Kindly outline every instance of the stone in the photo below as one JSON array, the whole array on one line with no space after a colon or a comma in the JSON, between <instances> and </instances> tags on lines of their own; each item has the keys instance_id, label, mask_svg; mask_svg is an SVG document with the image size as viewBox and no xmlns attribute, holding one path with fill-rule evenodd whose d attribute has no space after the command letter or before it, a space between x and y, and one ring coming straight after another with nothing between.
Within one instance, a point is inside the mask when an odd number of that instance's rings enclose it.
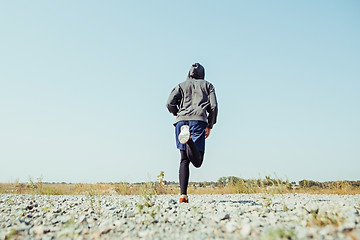
<instances>
[{"instance_id":1,"label":"stone","mask_svg":"<svg viewBox=\"0 0 360 240\"><path fill-rule=\"evenodd\" d=\"M81 215L78 219L78 221L76 222L83 224L87 223L87 219L85 215Z\"/></svg>"},{"instance_id":2,"label":"stone","mask_svg":"<svg viewBox=\"0 0 360 240\"><path fill-rule=\"evenodd\" d=\"M222 220L226 220L230 219L230 214L226 213L223 218L220 219Z\"/></svg>"},{"instance_id":3,"label":"stone","mask_svg":"<svg viewBox=\"0 0 360 240\"><path fill-rule=\"evenodd\" d=\"M225 228L227 232L232 233L236 231L237 227L237 223L233 221L228 221L230 222L226 223Z\"/></svg>"},{"instance_id":4,"label":"stone","mask_svg":"<svg viewBox=\"0 0 360 240\"><path fill-rule=\"evenodd\" d=\"M65 224L69 222L72 218L70 215L66 215L61 217L59 218L61 219L59 219L62 224Z\"/></svg>"},{"instance_id":5,"label":"stone","mask_svg":"<svg viewBox=\"0 0 360 240\"><path fill-rule=\"evenodd\" d=\"M99 232L102 234L106 234L112 230L113 228L114 230L114 227L112 223L108 221L107 221L100 223L99 228Z\"/></svg>"},{"instance_id":6,"label":"stone","mask_svg":"<svg viewBox=\"0 0 360 240\"><path fill-rule=\"evenodd\" d=\"M45 232L44 226L36 226L32 228L33 233L36 235L40 235L44 234L44 230Z\"/></svg>"},{"instance_id":7,"label":"stone","mask_svg":"<svg viewBox=\"0 0 360 240\"><path fill-rule=\"evenodd\" d=\"M246 237L250 235L252 229L250 224L244 224L243 226L242 224L241 230L240 232L243 237Z\"/></svg>"}]
</instances>

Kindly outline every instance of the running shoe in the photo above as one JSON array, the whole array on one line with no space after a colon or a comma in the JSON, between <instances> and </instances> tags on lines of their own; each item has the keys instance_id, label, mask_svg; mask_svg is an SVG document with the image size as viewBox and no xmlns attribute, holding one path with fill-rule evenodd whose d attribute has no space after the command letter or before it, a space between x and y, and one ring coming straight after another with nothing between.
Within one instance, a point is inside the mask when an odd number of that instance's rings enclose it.
<instances>
[{"instance_id":1,"label":"running shoe","mask_svg":"<svg viewBox=\"0 0 360 240\"><path fill-rule=\"evenodd\" d=\"M181 195L180 200L179 198L179 203L188 203L188 199L187 195Z\"/></svg>"},{"instance_id":2,"label":"running shoe","mask_svg":"<svg viewBox=\"0 0 360 240\"><path fill-rule=\"evenodd\" d=\"M182 127L181 125L181 130L179 135L178 138L180 143L182 144L186 144L190 138L190 134L189 127L188 125L183 125Z\"/></svg>"}]
</instances>

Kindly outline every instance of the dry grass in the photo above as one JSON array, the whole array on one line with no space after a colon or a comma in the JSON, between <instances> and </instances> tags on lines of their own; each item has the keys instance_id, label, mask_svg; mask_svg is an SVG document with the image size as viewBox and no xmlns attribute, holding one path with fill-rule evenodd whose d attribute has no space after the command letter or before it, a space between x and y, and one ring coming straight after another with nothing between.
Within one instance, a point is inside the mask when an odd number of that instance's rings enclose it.
<instances>
[{"instance_id":1,"label":"dry grass","mask_svg":"<svg viewBox=\"0 0 360 240\"><path fill-rule=\"evenodd\" d=\"M162 177L158 182L151 182L139 184L133 184L121 182L117 183L76 184L54 183L53 184L43 183L40 177L37 182L30 179L30 183L21 183L17 181L14 183L0 183L0 194L24 194L47 195L107 195L111 194L128 195L143 195L145 190L155 195L162 194L179 194L179 186L176 184L170 185L166 185ZM323 187L314 186L308 187L303 187L278 180L258 180L254 179L250 180L245 180L241 179L236 181L219 184L213 183L211 186L198 183L189 183L188 194L233 194L242 193L246 194L255 193L266 193L273 194L296 193L319 194L338 194L342 195L347 194L351 195L356 194L360 194L360 188L352 185L349 182L343 181L334 182Z\"/></svg>"},{"instance_id":2,"label":"dry grass","mask_svg":"<svg viewBox=\"0 0 360 240\"><path fill-rule=\"evenodd\" d=\"M360 187L356 186L352 186L349 182L345 181L337 181L330 184L326 187L322 188L316 186L301 188L297 189L297 193L319 194L329 194L348 195L353 195L360 194Z\"/></svg>"},{"instance_id":3,"label":"dry grass","mask_svg":"<svg viewBox=\"0 0 360 240\"><path fill-rule=\"evenodd\" d=\"M314 226L314 225L322 227L329 225L338 226L342 225L345 221L344 217L339 215L336 211L321 211L324 209L319 209L309 210L305 210L309 213L307 221L307 226Z\"/></svg>"}]
</instances>

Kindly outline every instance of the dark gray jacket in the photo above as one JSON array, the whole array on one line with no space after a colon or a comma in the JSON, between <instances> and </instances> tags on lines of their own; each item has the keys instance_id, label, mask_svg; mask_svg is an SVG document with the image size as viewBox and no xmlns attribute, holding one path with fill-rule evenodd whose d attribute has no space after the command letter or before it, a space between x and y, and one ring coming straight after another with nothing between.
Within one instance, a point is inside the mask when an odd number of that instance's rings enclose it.
<instances>
[{"instance_id":1,"label":"dark gray jacket","mask_svg":"<svg viewBox=\"0 0 360 240\"><path fill-rule=\"evenodd\" d=\"M215 92L213 85L204 79L205 75L205 71L202 65L196 63L192 65L192 66L189 72L187 80L177 85L171 92L168 99L167 103L167 107L170 113L177 117L175 123L180 121L195 120L206 122L208 125L207 127L211 129L216 122L218 110L218 107Z\"/></svg>"}]
</instances>

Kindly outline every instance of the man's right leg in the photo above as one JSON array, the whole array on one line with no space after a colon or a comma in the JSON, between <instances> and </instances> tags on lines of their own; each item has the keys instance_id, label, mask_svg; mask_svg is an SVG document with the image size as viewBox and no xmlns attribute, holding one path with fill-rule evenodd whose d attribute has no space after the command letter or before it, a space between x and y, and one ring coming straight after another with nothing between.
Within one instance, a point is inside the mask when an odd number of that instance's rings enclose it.
<instances>
[{"instance_id":1,"label":"man's right leg","mask_svg":"<svg viewBox=\"0 0 360 240\"><path fill-rule=\"evenodd\" d=\"M189 178L189 167L190 161L188 158L186 151L182 150L180 150L180 156L181 154L179 173L179 179L180 185L181 195L187 195L187 190Z\"/></svg>"}]
</instances>

